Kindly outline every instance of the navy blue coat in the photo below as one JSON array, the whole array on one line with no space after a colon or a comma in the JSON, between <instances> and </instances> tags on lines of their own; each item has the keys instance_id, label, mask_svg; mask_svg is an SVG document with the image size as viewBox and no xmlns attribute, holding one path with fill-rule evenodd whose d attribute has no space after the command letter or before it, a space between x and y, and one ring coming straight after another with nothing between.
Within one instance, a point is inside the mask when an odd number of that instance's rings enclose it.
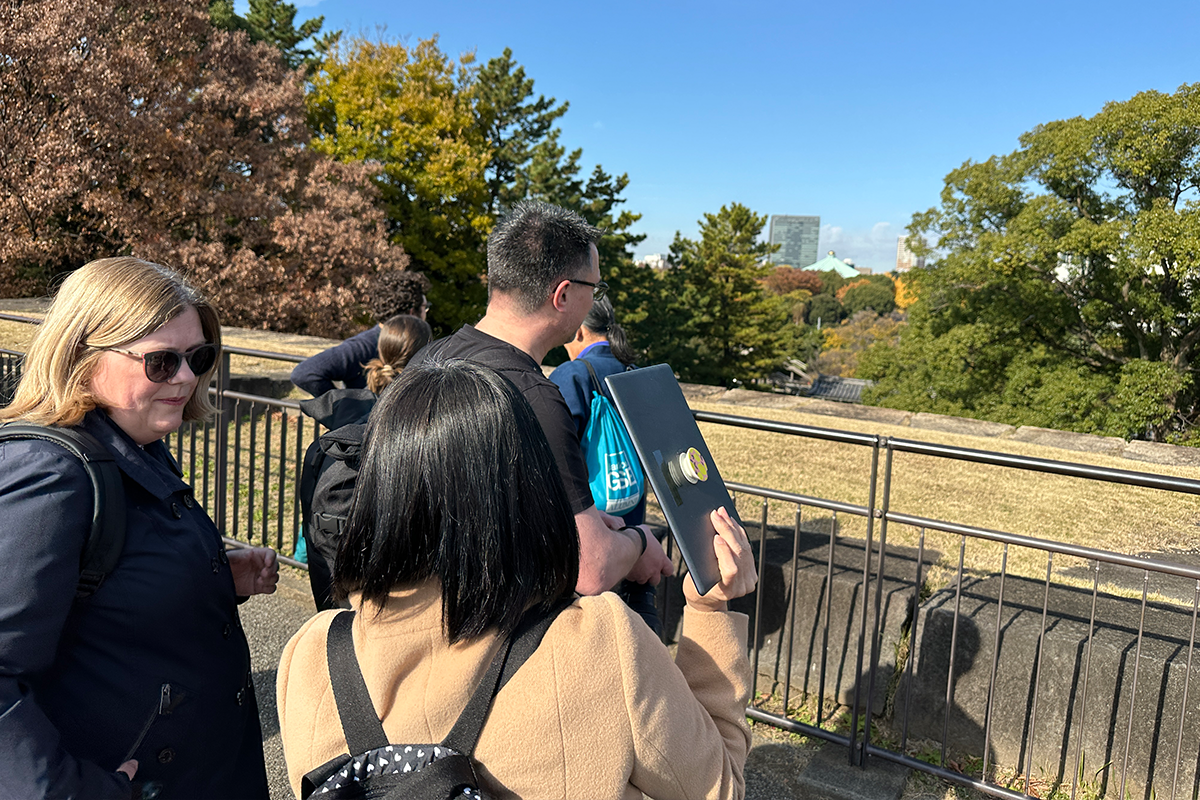
<instances>
[{"instance_id":1,"label":"navy blue coat","mask_svg":"<svg viewBox=\"0 0 1200 800\"><path fill-rule=\"evenodd\" d=\"M101 411L92 411L81 424L113 454L122 473L127 503L127 537L120 562L90 599L73 604L81 551L90 525L93 490L80 461L53 443L29 440L0 443L0 559L7 577L0 598L0 798L84 797L89 798L130 798L131 782L113 771L130 756L140 761L135 781L160 784L162 798L268 798L268 792L248 646L239 621L234 585L224 547L215 525L193 496L165 445L158 441L141 449Z\"/></svg>"},{"instance_id":2,"label":"navy blue coat","mask_svg":"<svg viewBox=\"0 0 1200 800\"><path fill-rule=\"evenodd\" d=\"M580 353L578 357L555 368L549 377L560 389L580 436L585 432L591 413L593 386L585 361L591 364L601 385L604 395L612 400L603 380L610 375L626 371L627 367L612 354L610 345L605 341L590 346ZM640 525L644 521L646 498L644 494L639 504L622 516L627 525Z\"/></svg>"},{"instance_id":3,"label":"navy blue coat","mask_svg":"<svg viewBox=\"0 0 1200 800\"><path fill-rule=\"evenodd\" d=\"M291 373L291 380L294 385L318 397L335 388L334 381L340 381L346 389L366 389L366 377L363 365L378 356L378 344L381 332L380 325L375 326L348 339L337 345L307 359L296 366Z\"/></svg>"}]
</instances>

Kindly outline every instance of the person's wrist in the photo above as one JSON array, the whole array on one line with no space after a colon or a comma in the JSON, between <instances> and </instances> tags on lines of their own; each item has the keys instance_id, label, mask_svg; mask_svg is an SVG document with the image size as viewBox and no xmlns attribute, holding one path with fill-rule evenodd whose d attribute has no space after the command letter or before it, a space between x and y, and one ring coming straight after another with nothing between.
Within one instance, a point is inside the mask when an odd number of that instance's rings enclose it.
<instances>
[{"instance_id":1,"label":"person's wrist","mask_svg":"<svg viewBox=\"0 0 1200 800\"><path fill-rule=\"evenodd\" d=\"M694 611L705 613L716 613L728 611L728 602L723 600L708 600L701 598L689 599L685 601L685 605Z\"/></svg>"},{"instance_id":2,"label":"person's wrist","mask_svg":"<svg viewBox=\"0 0 1200 800\"><path fill-rule=\"evenodd\" d=\"M625 526L620 529L623 531L634 531L640 539L640 549L639 558L645 553L648 544L645 532L640 526Z\"/></svg>"}]
</instances>

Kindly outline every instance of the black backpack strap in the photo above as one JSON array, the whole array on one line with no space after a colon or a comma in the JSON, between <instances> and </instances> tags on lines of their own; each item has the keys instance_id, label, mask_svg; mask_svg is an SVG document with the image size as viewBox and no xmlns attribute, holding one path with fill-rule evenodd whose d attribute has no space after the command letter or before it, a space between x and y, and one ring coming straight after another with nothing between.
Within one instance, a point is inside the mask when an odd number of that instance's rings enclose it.
<instances>
[{"instance_id":1,"label":"black backpack strap","mask_svg":"<svg viewBox=\"0 0 1200 800\"><path fill-rule=\"evenodd\" d=\"M319 440L312 441L305 452L302 463L299 496L302 508L302 518L306 523L310 518L312 510L312 502L322 465L326 457Z\"/></svg>"},{"instance_id":2,"label":"black backpack strap","mask_svg":"<svg viewBox=\"0 0 1200 800\"><path fill-rule=\"evenodd\" d=\"M441 744L467 756L472 755L495 696L538 647L545 633L560 613L571 603L574 599L558 603L548 613L534 609L527 613L511 636L495 655L487 671L453 727Z\"/></svg>"},{"instance_id":3,"label":"black backpack strap","mask_svg":"<svg viewBox=\"0 0 1200 800\"><path fill-rule=\"evenodd\" d=\"M604 396L606 396L604 391L592 364L585 359L579 359L583 361L588 370L593 388L594 391Z\"/></svg>"},{"instance_id":4,"label":"black backpack strap","mask_svg":"<svg viewBox=\"0 0 1200 800\"><path fill-rule=\"evenodd\" d=\"M388 744L386 734L376 712L355 654L352 638L352 627L355 616L353 611L348 610L337 613L330 626L327 639L327 657L329 673L342 728L351 754L362 753Z\"/></svg>"},{"instance_id":5,"label":"black backpack strap","mask_svg":"<svg viewBox=\"0 0 1200 800\"><path fill-rule=\"evenodd\" d=\"M96 438L82 430L16 423L0 426L0 439L37 439L52 442L64 448L81 460L93 486L93 511L92 524L81 555L80 576L75 595L76 600L83 600L91 596L115 567L123 551L126 529L126 511L124 489L120 472L112 455Z\"/></svg>"}]
</instances>

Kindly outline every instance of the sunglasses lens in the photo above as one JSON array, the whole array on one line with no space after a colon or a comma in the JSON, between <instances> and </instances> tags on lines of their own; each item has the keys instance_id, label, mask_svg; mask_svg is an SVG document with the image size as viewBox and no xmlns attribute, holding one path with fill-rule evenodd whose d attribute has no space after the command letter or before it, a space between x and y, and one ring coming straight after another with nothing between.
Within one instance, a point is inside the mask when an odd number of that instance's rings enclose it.
<instances>
[{"instance_id":1,"label":"sunglasses lens","mask_svg":"<svg viewBox=\"0 0 1200 800\"><path fill-rule=\"evenodd\" d=\"M146 377L151 381L156 383L169 381L178 371L181 364L181 355L173 351L165 350L151 352L144 354L144 364Z\"/></svg>"},{"instance_id":2,"label":"sunglasses lens","mask_svg":"<svg viewBox=\"0 0 1200 800\"><path fill-rule=\"evenodd\" d=\"M215 345L207 344L196 348L187 355L187 359L190 369L195 375L199 376L210 370L215 364L217 352Z\"/></svg>"}]
</instances>

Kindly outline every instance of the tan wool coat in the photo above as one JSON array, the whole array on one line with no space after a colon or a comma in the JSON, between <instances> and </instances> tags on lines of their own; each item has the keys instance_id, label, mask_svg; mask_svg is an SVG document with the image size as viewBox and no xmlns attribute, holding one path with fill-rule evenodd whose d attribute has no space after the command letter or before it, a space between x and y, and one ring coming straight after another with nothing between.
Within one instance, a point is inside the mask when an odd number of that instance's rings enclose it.
<instances>
[{"instance_id":1,"label":"tan wool coat","mask_svg":"<svg viewBox=\"0 0 1200 800\"><path fill-rule=\"evenodd\" d=\"M683 631L675 660L640 618L611 593L578 599L554 621L538 649L497 695L475 751L481 788L503 798L583 800L607 798L743 798L743 770L750 739L745 713L750 691L746 617L738 613L685 610ZM356 615L352 636L366 682L391 743L438 743L448 733L499 645L494 635L449 646L442 632L440 590L433 584L393 593L379 616L374 605ZM277 702L289 780L298 796L301 776L347 750L329 680L326 657L327 630L336 611L317 614L302 627L284 649L278 672Z\"/></svg>"}]
</instances>

